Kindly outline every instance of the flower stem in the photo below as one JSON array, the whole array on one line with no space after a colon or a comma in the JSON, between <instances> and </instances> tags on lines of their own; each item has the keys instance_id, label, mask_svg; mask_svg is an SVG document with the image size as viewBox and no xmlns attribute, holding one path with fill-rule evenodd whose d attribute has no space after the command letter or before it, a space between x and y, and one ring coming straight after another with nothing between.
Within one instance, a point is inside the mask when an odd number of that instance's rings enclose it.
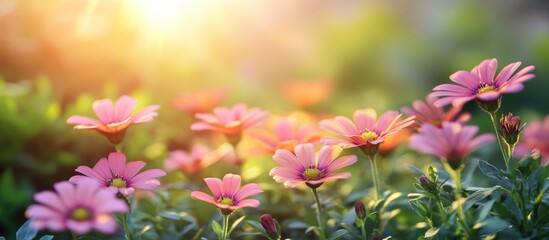
<instances>
[{"instance_id":1,"label":"flower stem","mask_svg":"<svg viewBox=\"0 0 549 240\"><path fill-rule=\"evenodd\" d=\"M116 144L115 147L116 152L122 152L122 148L120 144Z\"/></svg>"},{"instance_id":2,"label":"flower stem","mask_svg":"<svg viewBox=\"0 0 549 240\"><path fill-rule=\"evenodd\" d=\"M371 169L373 181L374 188L375 190L374 195L374 199L375 201L379 200L380 187L379 186L379 178L376 161L376 156L375 154L373 155L369 155L369 159L371 164Z\"/></svg>"},{"instance_id":3,"label":"flower stem","mask_svg":"<svg viewBox=\"0 0 549 240\"><path fill-rule=\"evenodd\" d=\"M125 237L128 240L133 240L134 238L130 230L127 219L127 214L125 213L119 213L118 215L117 213L120 222L123 228Z\"/></svg>"},{"instance_id":4,"label":"flower stem","mask_svg":"<svg viewBox=\"0 0 549 240\"><path fill-rule=\"evenodd\" d=\"M489 115L495 131L497 140L502 154L507 171L509 171L509 160L511 152L507 152L510 151L510 150L508 146L504 146L504 145L508 144L503 141L502 142L502 137L499 131L498 123L496 119L496 115L495 112L488 112Z\"/></svg>"},{"instance_id":5,"label":"flower stem","mask_svg":"<svg viewBox=\"0 0 549 240\"><path fill-rule=\"evenodd\" d=\"M457 200L458 208L458 221L462 227L464 231L467 238L468 239L470 239L471 235L471 231L467 222L467 220L462 204L463 200L462 195L461 176L461 172L462 168L457 169L455 170L450 167L447 163L444 163L445 167L448 167L445 169L449 170L450 174L451 175L455 185L454 194L456 202Z\"/></svg>"},{"instance_id":6,"label":"flower stem","mask_svg":"<svg viewBox=\"0 0 549 240\"><path fill-rule=\"evenodd\" d=\"M323 240L326 239L324 231L324 223L322 215L322 209L320 201L316 188L311 188L313 194L316 202L317 210L317 218L318 226L320 231L319 235L319 239Z\"/></svg>"},{"instance_id":7,"label":"flower stem","mask_svg":"<svg viewBox=\"0 0 549 240\"><path fill-rule=\"evenodd\" d=\"M71 232L72 238L74 240L78 240L79 239L78 235L74 234L76 233Z\"/></svg>"},{"instance_id":8,"label":"flower stem","mask_svg":"<svg viewBox=\"0 0 549 240\"><path fill-rule=\"evenodd\" d=\"M222 233L221 240L227 240L229 236L228 232L229 228L229 214L225 214L227 215L223 215L223 228Z\"/></svg>"}]
</instances>

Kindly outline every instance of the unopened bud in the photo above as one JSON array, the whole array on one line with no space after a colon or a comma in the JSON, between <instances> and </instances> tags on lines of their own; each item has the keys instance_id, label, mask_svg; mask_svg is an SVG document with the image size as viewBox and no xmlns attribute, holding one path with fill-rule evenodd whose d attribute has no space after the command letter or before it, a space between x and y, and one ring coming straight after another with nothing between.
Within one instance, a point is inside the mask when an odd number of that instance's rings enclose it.
<instances>
[{"instance_id":1,"label":"unopened bud","mask_svg":"<svg viewBox=\"0 0 549 240\"><path fill-rule=\"evenodd\" d=\"M357 201L354 206L355 211L356 215L359 219L364 219L366 217L366 213L364 204L362 202L358 201Z\"/></svg>"},{"instance_id":2,"label":"unopened bud","mask_svg":"<svg viewBox=\"0 0 549 240\"><path fill-rule=\"evenodd\" d=\"M270 239L280 239L280 228L276 220L269 214L263 214L260 218L260 223L265 230Z\"/></svg>"},{"instance_id":3,"label":"unopened bud","mask_svg":"<svg viewBox=\"0 0 549 240\"><path fill-rule=\"evenodd\" d=\"M503 114L500 120L500 132L505 140L509 145L513 145L517 143L519 139L519 135L521 130L521 120L519 116L515 116L511 113L508 113L505 117Z\"/></svg>"},{"instance_id":4,"label":"unopened bud","mask_svg":"<svg viewBox=\"0 0 549 240\"><path fill-rule=\"evenodd\" d=\"M422 187L426 190L432 190L434 188L434 184L433 183L427 176L423 175L422 174L419 178L419 181Z\"/></svg>"}]
</instances>

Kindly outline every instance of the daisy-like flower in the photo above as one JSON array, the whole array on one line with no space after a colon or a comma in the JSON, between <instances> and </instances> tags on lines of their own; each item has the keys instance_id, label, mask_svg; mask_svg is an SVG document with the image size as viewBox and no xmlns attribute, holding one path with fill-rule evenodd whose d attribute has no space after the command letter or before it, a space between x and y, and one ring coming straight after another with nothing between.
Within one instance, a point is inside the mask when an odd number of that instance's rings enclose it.
<instances>
[{"instance_id":1,"label":"daisy-like flower","mask_svg":"<svg viewBox=\"0 0 549 240\"><path fill-rule=\"evenodd\" d=\"M148 106L139 111L134 116L130 115L136 106L137 104L137 100L128 96L122 96L114 103L109 99L95 100L92 106L99 120L83 116L71 116L67 121L68 124L77 124L73 127L76 129L86 129L95 130L107 137L112 144L117 145L123 140L126 129L133 124L148 122L152 121L154 117L158 115L155 111L159 109L159 105L154 105Z\"/></svg>"},{"instance_id":2,"label":"daisy-like flower","mask_svg":"<svg viewBox=\"0 0 549 240\"><path fill-rule=\"evenodd\" d=\"M86 166L80 166L76 168L76 171L85 175L77 175L70 178L69 181L74 183L78 183L89 179L97 181L101 185L116 193L119 193L125 196L133 194L136 189L152 190L161 184L156 178L166 175L165 171L158 169L152 169L144 171L140 173L138 172L147 164L142 161L135 161L126 163L126 157L123 153L115 152L109 154L108 158L103 158L99 160L93 168L93 169Z\"/></svg>"},{"instance_id":3,"label":"daisy-like flower","mask_svg":"<svg viewBox=\"0 0 549 240\"><path fill-rule=\"evenodd\" d=\"M38 203L28 207L25 214L31 221L30 226L37 230L47 229L54 232L59 232L67 229L79 235L85 234L93 229L106 234L113 233L116 231L118 225L116 221L112 216L112 213L122 213L128 211L128 206L124 201L116 197L114 193L106 189L102 188L93 181L84 181L76 185L65 181L54 184L55 191L43 191L35 194L34 198Z\"/></svg>"},{"instance_id":4,"label":"daisy-like flower","mask_svg":"<svg viewBox=\"0 0 549 240\"><path fill-rule=\"evenodd\" d=\"M437 156L448 163L454 170L459 168L462 164L466 155L488 143L492 142L496 139L493 134L482 134L475 137L475 135L479 129L477 126L464 126L458 123L443 123L442 129L430 124L424 124L418 133L411 136L410 143L410 147L420 152Z\"/></svg>"},{"instance_id":5,"label":"daisy-like flower","mask_svg":"<svg viewBox=\"0 0 549 240\"><path fill-rule=\"evenodd\" d=\"M316 157L314 145L310 143L302 144L296 146L293 153L284 149L277 150L273 159L282 166L273 168L269 174L277 182L283 182L286 187L292 188L300 184L304 183L311 188L316 188L320 186L325 182L330 180L350 178L351 174L347 172L343 173L332 173L337 170L353 164L357 161L357 157L354 155L345 156L337 158L343 149L336 146L323 146Z\"/></svg>"},{"instance_id":6,"label":"daisy-like flower","mask_svg":"<svg viewBox=\"0 0 549 240\"><path fill-rule=\"evenodd\" d=\"M214 130L223 133L231 144L236 145L240 141L241 135L244 130L260 126L265 124L267 120L268 112L257 108L249 108L244 104L237 104L230 109L228 108L218 107L214 109L213 114L209 114L199 113L195 115L200 121L191 125L191 130Z\"/></svg>"},{"instance_id":7,"label":"daisy-like flower","mask_svg":"<svg viewBox=\"0 0 549 240\"><path fill-rule=\"evenodd\" d=\"M226 95L225 91L217 89L205 89L192 93L188 92L182 93L172 100L172 105L179 109L180 109L193 115L197 113L205 113L210 111L220 103Z\"/></svg>"},{"instance_id":8,"label":"daisy-like flower","mask_svg":"<svg viewBox=\"0 0 549 240\"><path fill-rule=\"evenodd\" d=\"M495 112L499 108L501 95L505 93L516 93L523 89L523 83L535 77L531 72L534 70L534 66L527 66L513 75L522 63L518 62L512 63L503 68L497 76L495 75L498 65L497 59L493 59L485 60L475 67L470 72L462 70L451 75L450 78L455 84L443 84L433 88L434 92L429 95L433 97L439 97L441 98L434 102L434 106L443 106L451 103L454 106L460 106L472 100L476 100L484 111L491 112Z\"/></svg>"},{"instance_id":9,"label":"daisy-like flower","mask_svg":"<svg viewBox=\"0 0 549 240\"><path fill-rule=\"evenodd\" d=\"M455 122L464 123L470 120L471 116L469 113L465 113L459 114L463 106L452 106L446 113L442 107L438 107L433 104L437 99L432 96L427 96L425 101L417 100L412 103L412 108L408 107L404 107L400 110L408 116L415 116L415 119L418 124L417 128L418 127L425 123L429 123L438 127L441 127L443 122Z\"/></svg>"},{"instance_id":10,"label":"daisy-like flower","mask_svg":"<svg viewBox=\"0 0 549 240\"><path fill-rule=\"evenodd\" d=\"M313 143L318 142L322 135L317 126L311 123L307 123L299 125L295 119L288 117L280 118L275 122L273 131L269 131L262 129L249 133L261 143L261 145L258 151L263 153L274 154L279 149L285 149L291 151L299 144L306 143Z\"/></svg>"},{"instance_id":11,"label":"daisy-like flower","mask_svg":"<svg viewBox=\"0 0 549 240\"><path fill-rule=\"evenodd\" d=\"M349 148L358 147L365 153L370 156L377 154L379 146L384 140L387 137L397 133L404 128L414 123L414 116L409 117L401 121L398 121L402 115L395 111L386 111L378 120L376 111L370 108L365 109L359 109L354 112L354 122L347 118L339 115L332 120L324 120L320 122L320 127L324 129L339 135L338 137L326 137L320 140L324 145L338 145L344 148Z\"/></svg>"},{"instance_id":12,"label":"daisy-like flower","mask_svg":"<svg viewBox=\"0 0 549 240\"><path fill-rule=\"evenodd\" d=\"M531 154L533 150L536 150L539 154L541 158L541 164L545 165L549 164L549 116L546 116L543 121L536 121L528 123L524 129L523 135L517 145L514 154L515 158L521 158L527 154Z\"/></svg>"},{"instance_id":13,"label":"daisy-like flower","mask_svg":"<svg viewBox=\"0 0 549 240\"><path fill-rule=\"evenodd\" d=\"M198 199L215 205L223 215L227 215L238 209L246 207L258 207L261 203L255 199L246 199L249 197L263 192L261 188L255 183L250 183L241 187L241 178L239 175L231 174L226 174L223 178L223 180L216 178L206 178L204 179L213 196L200 191L192 191L191 196Z\"/></svg>"},{"instance_id":14,"label":"daisy-like flower","mask_svg":"<svg viewBox=\"0 0 549 240\"><path fill-rule=\"evenodd\" d=\"M170 152L168 158L164 163L164 168L169 171L174 170L180 170L184 172L192 175L197 173L201 170L209 166L224 157L228 153L222 155L220 151L216 150L211 152L207 147L203 145L198 144L194 145L190 153L182 150L176 150Z\"/></svg>"}]
</instances>

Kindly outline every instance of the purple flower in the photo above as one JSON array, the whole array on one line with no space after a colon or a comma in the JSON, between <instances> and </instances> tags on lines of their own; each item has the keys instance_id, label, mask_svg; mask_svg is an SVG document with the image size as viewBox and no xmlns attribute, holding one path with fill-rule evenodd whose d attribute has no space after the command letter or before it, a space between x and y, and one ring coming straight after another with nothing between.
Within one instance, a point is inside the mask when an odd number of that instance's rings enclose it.
<instances>
[{"instance_id":1,"label":"purple flower","mask_svg":"<svg viewBox=\"0 0 549 240\"><path fill-rule=\"evenodd\" d=\"M38 203L28 207L25 214L31 221L31 227L37 230L47 229L54 232L59 232L67 229L79 235L85 234L93 229L103 233L113 233L117 228L118 224L111 214L127 212L128 208L127 204L122 200L116 197L114 193L97 185L94 181L83 181L75 185L65 181L54 184L55 191L45 191L34 194L34 198Z\"/></svg>"},{"instance_id":2,"label":"purple flower","mask_svg":"<svg viewBox=\"0 0 549 240\"><path fill-rule=\"evenodd\" d=\"M435 106L434 103L437 99L431 96L427 96L425 101L417 100L412 103L412 108L408 107L404 107L400 110L408 116L415 116L415 120L420 126L425 123L429 123L438 126L436 127L441 127L443 122L457 122L464 123L470 120L471 115L467 113L460 114L462 106L453 106L446 113L443 108Z\"/></svg>"},{"instance_id":3,"label":"purple flower","mask_svg":"<svg viewBox=\"0 0 549 240\"><path fill-rule=\"evenodd\" d=\"M537 151L542 159L540 164L545 165L549 164L549 116L546 116L543 121L536 121L528 123L524 129L522 138L518 143L515 150L514 155L515 157L520 158L527 154L531 154L533 150Z\"/></svg>"}]
</instances>

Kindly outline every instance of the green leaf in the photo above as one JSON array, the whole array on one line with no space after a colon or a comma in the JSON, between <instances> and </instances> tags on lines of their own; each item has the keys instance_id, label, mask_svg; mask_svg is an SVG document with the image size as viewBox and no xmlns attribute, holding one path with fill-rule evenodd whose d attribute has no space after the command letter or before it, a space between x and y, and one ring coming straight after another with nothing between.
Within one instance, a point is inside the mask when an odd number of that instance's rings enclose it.
<instances>
[{"instance_id":1,"label":"green leaf","mask_svg":"<svg viewBox=\"0 0 549 240\"><path fill-rule=\"evenodd\" d=\"M478 211L477 222L484 221L485 217L486 218L490 212L495 201L494 199L491 200L483 204L482 205Z\"/></svg>"},{"instance_id":2,"label":"green leaf","mask_svg":"<svg viewBox=\"0 0 549 240\"><path fill-rule=\"evenodd\" d=\"M498 185L494 186L495 187L479 190L468 196L464 205L463 209L466 211L475 203L489 196L495 191L502 188Z\"/></svg>"},{"instance_id":3,"label":"green leaf","mask_svg":"<svg viewBox=\"0 0 549 240\"><path fill-rule=\"evenodd\" d=\"M241 222L244 220L245 216L243 216L234 221L230 228L229 227L228 236L229 234L229 237L232 232L240 223Z\"/></svg>"},{"instance_id":4,"label":"green leaf","mask_svg":"<svg viewBox=\"0 0 549 240\"><path fill-rule=\"evenodd\" d=\"M401 196L402 196L402 193L398 192L394 192L396 193L393 193L387 197L383 205L383 209L385 209L391 202L395 200Z\"/></svg>"},{"instance_id":5,"label":"green leaf","mask_svg":"<svg viewBox=\"0 0 549 240\"><path fill-rule=\"evenodd\" d=\"M377 216L377 212L373 212L366 217L364 227L363 227L366 233L367 239L369 239L372 234L377 222L376 223Z\"/></svg>"},{"instance_id":6,"label":"green leaf","mask_svg":"<svg viewBox=\"0 0 549 240\"><path fill-rule=\"evenodd\" d=\"M165 211L158 214L158 215L165 218L173 220L180 220L180 217L178 213L169 211Z\"/></svg>"},{"instance_id":7,"label":"green leaf","mask_svg":"<svg viewBox=\"0 0 549 240\"><path fill-rule=\"evenodd\" d=\"M439 232L440 228L436 227L433 227L429 229L425 232L424 237L426 238L430 238L434 236Z\"/></svg>"},{"instance_id":8,"label":"green leaf","mask_svg":"<svg viewBox=\"0 0 549 240\"><path fill-rule=\"evenodd\" d=\"M54 238L53 235L46 235L42 236L39 240L52 240Z\"/></svg>"},{"instance_id":9,"label":"green leaf","mask_svg":"<svg viewBox=\"0 0 549 240\"><path fill-rule=\"evenodd\" d=\"M305 229L309 227L310 225L306 223L300 221L294 220L296 221L290 221L286 226L287 228L292 229Z\"/></svg>"},{"instance_id":10,"label":"green leaf","mask_svg":"<svg viewBox=\"0 0 549 240\"><path fill-rule=\"evenodd\" d=\"M16 233L16 239L19 240L31 240L36 236L37 232L36 230L31 227L30 226L30 220L27 220Z\"/></svg>"},{"instance_id":11,"label":"green leaf","mask_svg":"<svg viewBox=\"0 0 549 240\"><path fill-rule=\"evenodd\" d=\"M483 225L480 230L480 234L483 235L487 235L494 234L507 228L511 225L506 221L499 218L490 218L483 222Z\"/></svg>"},{"instance_id":12,"label":"green leaf","mask_svg":"<svg viewBox=\"0 0 549 240\"><path fill-rule=\"evenodd\" d=\"M342 239L344 235L345 235L349 232L348 231L344 229L340 229L334 232L329 236L328 240L335 240Z\"/></svg>"},{"instance_id":13,"label":"green leaf","mask_svg":"<svg viewBox=\"0 0 549 240\"><path fill-rule=\"evenodd\" d=\"M361 232L352 225L347 223L341 223L341 226L345 229L356 238L360 238Z\"/></svg>"},{"instance_id":14,"label":"green leaf","mask_svg":"<svg viewBox=\"0 0 549 240\"><path fill-rule=\"evenodd\" d=\"M217 236L220 237L222 236L222 231L223 231L221 226L220 226L218 222L214 221L212 221L212 227Z\"/></svg>"},{"instance_id":15,"label":"green leaf","mask_svg":"<svg viewBox=\"0 0 549 240\"><path fill-rule=\"evenodd\" d=\"M479 168L482 173L486 176L498 180L503 179L503 175L502 177L501 171L491 164L483 160L479 160L478 163Z\"/></svg>"}]
</instances>

